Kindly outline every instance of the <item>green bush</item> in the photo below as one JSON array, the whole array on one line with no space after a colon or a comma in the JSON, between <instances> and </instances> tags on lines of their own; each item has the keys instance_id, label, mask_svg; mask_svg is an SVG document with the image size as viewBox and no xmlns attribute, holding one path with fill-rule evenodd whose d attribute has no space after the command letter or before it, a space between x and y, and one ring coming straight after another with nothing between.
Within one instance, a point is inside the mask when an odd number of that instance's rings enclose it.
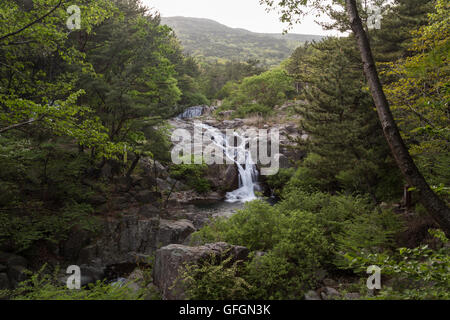
<instances>
[{"instance_id":1,"label":"green bush","mask_svg":"<svg viewBox=\"0 0 450 320\"><path fill-rule=\"evenodd\" d=\"M229 219L218 219L195 234L192 241L197 244L210 242L225 241L231 244L245 246L254 252L258 251L267 253L262 256L255 255L240 275L251 287L248 292L249 298L262 299L299 299L305 291L311 289L317 280L315 271L321 268L331 253L331 249L323 232L318 226L316 216L312 213L304 211L282 211L280 206L273 207L263 201L259 200L246 204L245 208ZM213 292L215 288L209 287Z\"/></svg>"},{"instance_id":2,"label":"green bush","mask_svg":"<svg viewBox=\"0 0 450 320\"><path fill-rule=\"evenodd\" d=\"M211 189L211 184L205 177L208 167L204 162L201 164L194 164L194 156L192 159L192 164L185 164L173 165L170 169L170 176L175 179L183 181L187 185L195 190L200 193L208 193Z\"/></svg>"},{"instance_id":3,"label":"green bush","mask_svg":"<svg viewBox=\"0 0 450 320\"><path fill-rule=\"evenodd\" d=\"M305 211L310 212L315 214L317 226L323 229L329 240L334 242L332 235L337 234L343 231L347 222L352 220L356 217L364 215L374 210L373 206L368 198L360 196L340 195L335 196L325 193L318 192L310 193L293 189L289 192L284 194L283 200L275 206L280 212L288 212L298 210L298 207Z\"/></svg>"},{"instance_id":4,"label":"green bush","mask_svg":"<svg viewBox=\"0 0 450 320\"><path fill-rule=\"evenodd\" d=\"M273 249L264 256L253 259L248 268L248 280L254 289L252 291L252 297L258 299L301 299L305 292L313 288L317 284L318 280L317 270L321 269L326 259L330 254L330 249L328 242L323 233L317 226L315 216L311 213L300 211L291 212L289 216L283 216L277 226L277 230L274 235L275 245Z\"/></svg>"},{"instance_id":5,"label":"green bush","mask_svg":"<svg viewBox=\"0 0 450 320\"><path fill-rule=\"evenodd\" d=\"M389 279L388 283L382 286L382 290L372 299L406 299L411 300L450 299L450 252L449 241L441 230L430 230L430 233L440 242L434 250L427 245L412 249L408 248L398 248L396 252L370 253L362 251L358 253L347 253L342 256L347 262L347 268L351 268L357 273L365 274L368 266L375 265L381 268L382 275L385 279Z\"/></svg>"},{"instance_id":6,"label":"green bush","mask_svg":"<svg viewBox=\"0 0 450 320\"><path fill-rule=\"evenodd\" d=\"M311 153L304 159L302 164L293 175L290 181L286 184L285 188L285 192L288 193L292 190L300 190L308 192L329 191L335 188L335 183L333 179L334 176L332 172L328 172L326 168L321 168L320 164L321 158L318 154Z\"/></svg>"},{"instance_id":7,"label":"green bush","mask_svg":"<svg viewBox=\"0 0 450 320\"><path fill-rule=\"evenodd\" d=\"M192 242L199 244L223 241L231 244L244 246L252 250L266 250L271 249L274 245L273 236L280 216L275 212L273 207L269 204L261 200L257 200L246 204L244 209L239 211L229 219L221 218L215 220L211 223L192 235Z\"/></svg>"},{"instance_id":8,"label":"green bush","mask_svg":"<svg viewBox=\"0 0 450 320\"><path fill-rule=\"evenodd\" d=\"M208 99L204 94L197 92L187 92L183 95L182 99L183 97L182 103L187 106L209 105L210 101Z\"/></svg>"},{"instance_id":9,"label":"green bush","mask_svg":"<svg viewBox=\"0 0 450 320\"><path fill-rule=\"evenodd\" d=\"M292 176L295 174L296 170L293 168L286 169L280 168L279 172L275 175L267 176L266 183L276 196L277 195L281 195L282 192L287 183L291 180Z\"/></svg>"},{"instance_id":10,"label":"green bush","mask_svg":"<svg viewBox=\"0 0 450 320\"><path fill-rule=\"evenodd\" d=\"M221 261L215 256L211 256L210 260L204 261L200 264L196 264L186 265L180 277L185 289L186 296L192 300L239 300L248 299L251 286L240 276L243 272L243 264L239 261L231 262L232 256Z\"/></svg>"},{"instance_id":11,"label":"green bush","mask_svg":"<svg viewBox=\"0 0 450 320\"><path fill-rule=\"evenodd\" d=\"M274 112L272 108L265 105L260 104L256 103L249 103L238 107L236 111L234 111L233 116L233 117L238 118L243 118L251 116L261 116L265 118L273 114Z\"/></svg>"},{"instance_id":12,"label":"green bush","mask_svg":"<svg viewBox=\"0 0 450 320\"><path fill-rule=\"evenodd\" d=\"M395 250L395 238L404 228L402 221L396 214L388 210L380 211L374 210L362 215L356 216L351 220L345 221L341 232L332 236L335 240L336 246L337 257L334 263L337 267L347 266L347 261L342 259L342 255L350 253L354 254L358 254L362 252L367 253L379 253L383 251Z\"/></svg>"},{"instance_id":13,"label":"green bush","mask_svg":"<svg viewBox=\"0 0 450 320\"><path fill-rule=\"evenodd\" d=\"M19 284L18 288L12 291L7 290L0 292L0 297L7 297L13 300L143 300L145 295L145 290L135 290L128 285L122 286L115 286L98 280L95 284L91 284L78 290L71 290L58 279L59 268L55 269L54 273L50 273L46 272L47 267L45 264L37 273L30 273L30 278Z\"/></svg>"},{"instance_id":14,"label":"green bush","mask_svg":"<svg viewBox=\"0 0 450 320\"><path fill-rule=\"evenodd\" d=\"M38 210L34 211L33 207L30 205L30 211L25 214L12 213L0 211L0 246L5 246L12 249L16 252L21 252L31 247L37 240L45 240L56 244L61 241L66 239L70 231L75 227L79 227L84 230L94 232L98 231L99 225L97 218L92 215L93 210L90 205L73 202L66 205L59 214Z\"/></svg>"}]
</instances>

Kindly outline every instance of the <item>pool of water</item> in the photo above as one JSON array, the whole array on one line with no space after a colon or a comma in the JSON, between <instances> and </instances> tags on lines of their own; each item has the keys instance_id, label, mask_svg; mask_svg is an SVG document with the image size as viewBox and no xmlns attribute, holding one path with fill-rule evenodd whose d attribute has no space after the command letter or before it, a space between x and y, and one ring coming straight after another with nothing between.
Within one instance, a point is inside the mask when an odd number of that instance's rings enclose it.
<instances>
[{"instance_id":1,"label":"pool of water","mask_svg":"<svg viewBox=\"0 0 450 320\"><path fill-rule=\"evenodd\" d=\"M244 203L231 203L223 201L218 202L198 202L194 204L194 205L197 210L206 212L214 218L217 217L229 217L236 213L236 212L244 207Z\"/></svg>"}]
</instances>

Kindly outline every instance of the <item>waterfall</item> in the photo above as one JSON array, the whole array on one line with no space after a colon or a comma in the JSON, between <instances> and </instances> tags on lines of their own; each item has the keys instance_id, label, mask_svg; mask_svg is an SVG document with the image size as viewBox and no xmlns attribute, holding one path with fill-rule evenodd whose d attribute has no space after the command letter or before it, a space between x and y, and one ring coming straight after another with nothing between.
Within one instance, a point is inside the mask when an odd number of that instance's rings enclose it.
<instances>
[{"instance_id":1,"label":"waterfall","mask_svg":"<svg viewBox=\"0 0 450 320\"><path fill-rule=\"evenodd\" d=\"M239 187L237 190L227 193L226 197L226 201L231 203L240 202L246 202L256 200L255 189L259 189L258 180L259 173L255 164L252 159L250 150L247 147L249 139L236 133L234 134L238 141L242 141L240 145L236 146L227 141L226 136L218 129L205 124L200 123L196 125L207 131L212 138L214 144L224 151L224 155L238 166L239 180ZM238 161L242 159L246 161ZM239 163L241 162L246 162L243 164Z\"/></svg>"},{"instance_id":2,"label":"waterfall","mask_svg":"<svg viewBox=\"0 0 450 320\"><path fill-rule=\"evenodd\" d=\"M195 106L187 109L181 114L176 117L179 119L188 119L202 116L205 111L206 106Z\"/></svg>"}]
</instances>

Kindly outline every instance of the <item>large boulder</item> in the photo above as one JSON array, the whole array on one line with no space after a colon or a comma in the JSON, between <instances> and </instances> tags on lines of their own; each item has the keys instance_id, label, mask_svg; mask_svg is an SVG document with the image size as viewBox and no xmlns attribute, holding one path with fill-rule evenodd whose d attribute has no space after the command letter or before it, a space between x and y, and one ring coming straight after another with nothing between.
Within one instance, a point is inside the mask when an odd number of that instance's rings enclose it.
<instances>
[{"instance_id":1,"label":"large boulder","mask_svg":"<svg viewBox=\"0 0 450 320\"><path fill-rule=\"evenodd\" d=\"M221 192L230 192L239 188L239 173L237 168L235 164L231 165L221 164L208 165L207 178L214 190L217 190Z\"/></svg>"},{"instance_id":2,"label":"large boulder","mask_svg":"<svg viewBox=\"0 0 450 320\"><path fill-rule=\"evenodd\" d=\"M7 274L5 273L0 273L0 290L6 290L10 289L10 282Z\"/></svg>"},{"instance_id":3,"label":"large boulder","mask_svg":"<svg viewBox=\"0 0 450 320\"><path fill-rule=\"evenodd\" d=\"M179 281L179 276L186 264L197 264L201 263L212 256L221 257L233 257L232 261L243 261L248 259L249 251L246 247L234 246L222 242L195 247L173 244L162 248L157 251L153 273L154 284L160 289L163 299L170 300L181 300L186 299L182 283Z\"/></svg>"},{"instance_id":4,"label":"large boulder","mask_svg":"<svg viewBox=\"0 0 450 320\"><path fill-rule=\"evenodd\" d=\"M104 222L103 233L96 242L82 249L79 256L78 263L97 266L104 266L127 263L135 263L140 255L152 255L159 247L174 243L183 243L190 234L197 231L189 220L172 221L156 218L144 218L137 215L130 215L117 219L109 219Z\"/></svg>"},{"instance_id":5,"label":"large boulder","mask_svg":"<svg viewBox=\"0 0 450 320\"><path fill-rule=\"evenodd\" d=\"M28 261L24 257L14 254L10 253L0 252L0 289L5 289L9 287L14 288L21 282L27 280L28 276L27 271Z\"/></svg>"}]
</instances>

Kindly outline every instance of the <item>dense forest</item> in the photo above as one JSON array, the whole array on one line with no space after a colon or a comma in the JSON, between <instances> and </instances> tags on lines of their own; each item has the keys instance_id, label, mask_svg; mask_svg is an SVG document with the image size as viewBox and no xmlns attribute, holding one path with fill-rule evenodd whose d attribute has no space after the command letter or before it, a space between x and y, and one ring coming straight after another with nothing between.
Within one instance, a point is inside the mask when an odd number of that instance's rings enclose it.
<instances>
[{"instance_id":1,"label":"dense forest","mask_svg":"<svg viewBox=\"0 0 450 320\"><path fill-rule=\"evenodd\" d=\"M338 30L348 36L319 38L305 36L305 42L292 47L293 41L236 30L207 21L198 28L183 23L180 32L139 0L2 0L0 10L0 299L51 300L117 299L268 300L450 299L450 86L449 54L450 50L450 0L410 0L374 1L383 8L381 28L367 28L370 14L363 1L347 0L330 9L324 1L261 1L261 5L278 8L283 21L294 24L312 8L332 19L324 28ZM174 119L189 108L200 106L205 110L199 119L224 130L230 127L279 128L286 134L281 147L285 161L276 175L258 178L257 199L244 203L231 215L214 215L197 204L201 199L223 204L226 193L235 190L243 179L235 167L171 163L172 130L190 125L190 119ZM66 269L68 265L82 265L82 289L73 291L66 287ZM367 288L367 268L377 266L382 271L383 288ZM81 27L71 30L68 8L74 4L80 9Z\"/></svg>"}]
</instances>

